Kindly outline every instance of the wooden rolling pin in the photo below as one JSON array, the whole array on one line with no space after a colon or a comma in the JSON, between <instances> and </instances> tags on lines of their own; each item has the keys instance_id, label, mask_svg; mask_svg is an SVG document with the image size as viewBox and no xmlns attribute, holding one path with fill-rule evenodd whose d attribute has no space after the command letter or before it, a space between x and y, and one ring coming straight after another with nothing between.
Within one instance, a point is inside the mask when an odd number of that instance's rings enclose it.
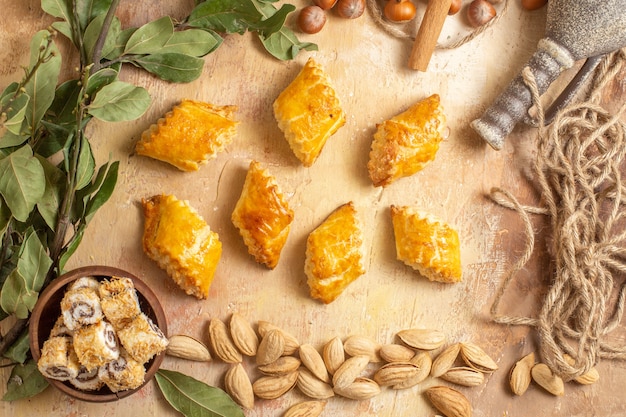
<instances>
[{"instance_id":1,"label":"wooden rolling pin","mask_svg":"<svg viewBox=\"0 0 626 417\"><path fill-rule=\"evenodd\" d=\"M426 71L431 57L435 48L445 20L448 14L452 0L429 0L424 16L417 33L409 60L409 67L421 71Z\"/></svg>"}]
</instances>

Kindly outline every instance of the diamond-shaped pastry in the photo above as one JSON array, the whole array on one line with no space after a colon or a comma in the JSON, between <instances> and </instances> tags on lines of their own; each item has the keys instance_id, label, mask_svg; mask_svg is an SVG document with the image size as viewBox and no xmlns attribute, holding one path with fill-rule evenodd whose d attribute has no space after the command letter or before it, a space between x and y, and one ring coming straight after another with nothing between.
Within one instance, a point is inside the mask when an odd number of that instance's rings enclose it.
<instances>
[{"instance_id":1,"label":"diamond-shaped pastry","mask_svg":"<svg viewBox=\"0 0 626 417\"><path fill-rule=\"evenodd\" d=\"M170 277L188 294L203 299L208 297L209 291L222 251L222 245L216 232L212 231L207 223L187 201L179 200L171 195L157 195L142 201L145 220L143 239L143 251L162 268L167 271Z\"/></svg>"},{"instance_id":2,"label":"diamond-shaped pastry","mask_svg":"<svg viewBox=\"0 0 626 417\"><path fill-rule=\"evenodd\" d=\"M435 159L440 143L448 133L445 115L438 95L436 94L418 102L405 111L378 125L372 144L367 167L370 178L375 186L386 186L400 178L412 175L422 169L426 164Z\"/></svg>"},{"instance_id":3,"label":"diamond-shaped pastry","mask_svg":"<svg viewBox=\"0 0 626 417\"><path fill-rule=\"evenodd\" d=\"M278 124L296 157L307 167L311 166L319 155L328 139L345 123L346 119L339 100L328 76L322 67L313 58L309 58L305 65L293 81L282 91L273 104L274 114Z\"/></svg>"},{"instance_id":4,"label":"diamond-shaped pastry","mask_svg":"<svg viewBox=\"0 0 626 417\"><path fill-rule=\"evenodd\" d=\"M331 213L308 237L306 244L305 272L307 276L311 296L327 304L333 301L354 281L364 273L362 246L363 242L361 225L354 204L350 202L341 206Z\"/></svg>"},{"instance_id":5,"label":"diamond-shaped pastry","mask_svg":"<svg viewBox=\"0 0 626 417\"><path fill-rule=\"evenodd\" d=\"M184 100L180 103L143 133L135 148L137 154L149 157L169 163L184 171L197 171L201 165L213 159L231 143L236 133L236 127L238 123L233 117L237 107L232 105L220 106L193 100Z\"/></svg>"},{"instance_id":6,"label":"diamond-shaped pastry","mask_svg":"<svg viewBox=\"0 0 626 417\"><path fill-rule=\"evenodd\" d=\"M282 249L286 242L294 216L274 177L256 161L251 161L240 197L231 216L232 222L238 229L250 253L257 262L265 265L272 270L278 263Z\"/></svg>"},{"instance_id":7,"label":"diamond-shaped pastry","mask_svg":"<svg viewBox=\"0 0 626 417\"><path fill-rule=\"evenodd\" d=\"M447 283L453 283L462 281L462 271L460 255L460 244L458 234L454 229L442 220L429 213L424 212L408 206L395 206L391 205L391 216L394 230L397 258L417 271L429 280Z\"/></svg>"}]
</instances>

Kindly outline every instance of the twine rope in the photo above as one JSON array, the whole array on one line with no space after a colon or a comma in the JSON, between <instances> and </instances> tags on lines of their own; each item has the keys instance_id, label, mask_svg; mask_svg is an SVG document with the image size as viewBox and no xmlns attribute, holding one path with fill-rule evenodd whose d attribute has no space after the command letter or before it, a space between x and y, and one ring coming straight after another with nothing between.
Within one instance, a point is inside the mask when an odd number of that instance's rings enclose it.
<instances>
[{"instance_id":1,"label":"twine rope","mask_svg":"<svg viewBox=\"0 0 626 417\"><path fill-rule=\"evenodd\" d=\"M607 335L619 326L626 300L626 207L626 180L622 178L621 167L626 166L626 141L625 124L619 119L626 110L626 102L612 115L598 104L603 90L609 82L623 70L626 62L626 48L606 56L596 71L587 99L583 103L572 104L558 112L550 126L545 126L544 114L534 76L528 67L522 73L537 109L538 126L537 151L533 169L542 199L542 207L523 206L508 190L493 188L490 197L498 204L518 213L523 224L526 243L524 251L505 275L492 303L491 314L494 321L500 324L529 326L537 330L539 337L539 352L544 363L565 380L571 380L589 371L600 358L626 359L626 346L613 344L608 341ZM535 243L531 214L543 214L549 216L551 225L551 243L548 249L552 255L551 282L537 317L518 317L499 314L498 310L507 288L532 255ZM575 359L572 363L566 359L566 354Z\"/></svg>"},{"instance_id":2,"label":"twine rope","mask_svg":"<svg viewBox=\"0 0 626 417\"><path fill-rule=\"evenodd\" d=\"M385 19L381 5L380 7L381 0L367 0L366 4L375 23L391 36L402 40L413 41L415 40L417 30L421 24L422 20L415 19L404 24L391 22ZM459 38L446 43L437 43L436 49L441 50L448 50L455 49L468 43L479 36L497 23L507 12L509 5L509 0L504 0L504 4L501 11L496 14L496 16L484 25L474 29L467 34Z\"/></svg>"}]
</instances>

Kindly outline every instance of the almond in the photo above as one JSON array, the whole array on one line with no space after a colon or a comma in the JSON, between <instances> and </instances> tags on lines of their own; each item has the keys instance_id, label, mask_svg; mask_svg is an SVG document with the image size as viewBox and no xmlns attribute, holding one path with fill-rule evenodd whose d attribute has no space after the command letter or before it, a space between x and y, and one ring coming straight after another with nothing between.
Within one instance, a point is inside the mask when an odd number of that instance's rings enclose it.
<instances>
[{"instance_id":1,"label":"almond","mask_svg":"<svg viewBox=\"0 0 626 417\"><path fill-rule=\"evenodd\" d=\"M241 363L237 363L230 368L225 375L225 390L238 404L245 408L250 409L254 409L254 394L252 385L246 372Z\"/></svg>"},{"instance_id":2,"label":"almond","mask_svg":"<svg viewBox=\"0 0 626 417\"><path fill-rule=\"evenodd\" d=\"M207 347L201 342L189 336L183 335L174 335L169 338L169 342L166 351L167 355L195 361L210 361L211 357Z\"/></svg>"},{"instance_id":3,"label":"almond","mask_svg":"<svg viewBox=\"0 0 626 417\"><path fill-rule=\"evenodd\" d=\"M318 378L322 381L328 383L330 382L330 378L323 359L321 354L310 344L302 344L299 348L299 353L300 359L303 365L309 370Z\"/></svg>"},{"instance_id":4,"label":"almond","mask_svg":"<svg viewBox=\"0 0 626 417\"><path fill-rule=\"evenodd\" d=\"M417 366L418 372L412 376L401 382L392 386L391 388L396 390L401 389L405 389L410 388L422 382L427 378L431 371L432 360L428 352L418 352L409 362Z\"/></svg>"},{"instance_id":5,"label":"almond","mask_svg":"<svg viewBox=\"0 0 626 417\"><path fill-rule=\"evenodd\" d=\"M218 358L227 363L237 363L242 361L242 355L234 344L230 337L230 335L224 322L217 318L210 319L209 328L209 339L211 347Z\"/></svg>"},{"instance_id":6,"label":"almond","mask_svg":"<svg viewBox=\"0 0 626 417\"><path fill-rule=\"evenodd\" d=\"M304 368L299 371L297 382L297 385L300 391L309 398L318 399L326 399L335 395L332 387L315 376L312 372L305 368Z\"/></svg>"},{"instance_id":7,"label":"almond","mask_svg":"<svg viewBox=\"0 0 626 417\"><path fill-rule=\"evenodd\" d=\"M296 384L299 372L296 371L286 375L280 376L263 376L256 380L252 385L254 394L259 398L264 399L276 399L283 395L292 389Z\"/></svg>"},{"instance_id":8,"label":"almond","mask_svg":"<svg viewBox=\"0 0 626 417\"><path fill-rule=\"evenodd\" d=\"M461 356L467 365L482 372L491 372L497 370L498 366L495 362L482 348L475 344L468 342L461 343L460 352Z\"/></svg>"},{"instance_id":9,"label":"almond","mask_svg":"<svg viewBox=\"0 0 626 417\"><path fill-rule=\"evenodd\" d=\"M484 374L472 368L466 367L453 367L441 376L441 378L449 382L464 386L471 387L480 385L484 383Z\"/></svg>"},{"instance_id":10,"label":"almond","mask_svg":"<svg viewBox=\"0 0 626 417\"><path fill-rule=\"evenodd\" d=\"M256 333L248 321L239 313L236 312L232 314L229 324L231 336L234 343L236 345L240 352L247 356L255 356L256 354L259 343L259 339Z\"/></svg>"},{"instance_id":11,"label":"almond","mask_svg":"<svg viewBox=\"0 0 626 417\"><path fill-rule=\"evenodd\" d=\"M553 374L549 367L545 364L541 363L537 363L532 367L531 372L532 379L539 385L554 396L560 396L564 395L564 384L562 379L558 376Z\"/></svg>"},{"instance_id":12,"label":"almond","mask_svg":"<svg viewBox=\"0 0 626 417\"><path fill-rule=\"evenodd\" d=\"M374 380L381 386L390 386L400 384L413 377L420 372L417 365L409 362L391 362L393 363L388 363L380 367L374 374Z\"/></svg>"},{"instance_id":13,"label":"almond","mask_svg":"<svg viewBox=\"0 0 626 417\"><path fill-rule=\"evenodd\" d=\"M298 340L293 335L274 325L266 321L258 321L258 329L259 335L263 338L268 331L273 330L279 330L282 332L285 343L284 348L284 355L293 355L298 349L300 344Z\"/></svg>"},{"instance_id":14,"label":"almond","mask_svg":"<svg viewBox=\"0 0 626 417\"><path fill-rule=\"evenodd\" d=\"M591 367L587 372L575 378L574 377L574 381L582 385L589 385L594 383L598 381L600 377L599 373L595 367ZM564 358L569 365L574 366L576 362L574 358L567 354L564 354Z\"/></svg>"},{"instance_id":15,"label":"almond","mask_svg":"<svg viewBox=\"0 0 626 417\"><path fill-rule=\"evenodd\" d=\"M406 345L415 349L428 350L433 350L439 348L444 344L446 339L444 333L435 329L408 329L398 332L398 336Z\"/></svg>"},{"instance_id":16,"label":"almond","mask_svg":"<svg viewBox=\"0 0 626 417\"><path fill-rule=\"evenodd\" d=\"M370 357L370 362L377 363L382 361L379 353L381 345L366 336L354 335L347 338L343 343L344 349L347 354L351 356L358 356L365 355Z\"/></svg>"},{"instance_id":17,"label":"almond","mask_svg":"<svg viewBox=\"0 0 626 417\"><path fill-rule=\"evenodd\" d=\"M270 376L279 376L289 374L299 369L301 362L298 358L291 356L282 356L275 361L270 363L266 365L262 365L257 368L262 374Z\"/></svg>"},{"instance_id":18,"label":"almond","mask_svg":"<svg viewBox=\"0 0 626 417\"><path fill-rule=\"evenodd\" d=\"M453 365L457 359L458 355L460 351L460 343L455 343L445 348L435 359L432 364L431 371L431 376L435 377L439 377L447 372Z\"/></svg>"},{"instance_id":19,"label":"almond","mask_svg":"<svg viewBox=\"0 0 626 417\"><path fill-rule=\"evenodd\" d=\"M263 337L258 347L256 359L257 365L267 365L275 361L283 355L285 342L282 331L276 329L268 331Z\"/></svg>"},{"instance_id":20,"label":"almond","mask_svg":"<svg viewBox=\"0 0 626 417\"><path fill-rule=\"evenodd\" d=\"M381 391L380 386L376 382L371 379L363 377L358 377L351 383L344 387L334 387L335 392L339 395L354 400L366 400L378 395Z\"/></svg>"},{"instance_id":21,"label":"almond","mask_svg":"<svg viewBox=\"0 0 626 417\"><path fill-rule=\"evenodd\" d=\"M326 405L326 401L305 401L294 405L288 409L284 415L284 417L316 417L320 416Z\"/></svg>"},{"instance_id":22,"label":"almond","mask_svg":"<svg viewBox=\"0 0 626 417\"><path fill-rule=\"evenodd\" d=\"M412 349L403 345L397 344L388 344L381 346L379 353L382 359L388 362L406 362L411 360L415 356L415 351Z\"/></svg>"},{"instance_id":23,"label":"almond","mask_svg":"<svg viewBox=\"0 0 626 417\"><path fill-rule=\"evenodd\" d=\"M535 354L532 352L516 362L516 363L512 368L510 374L509 381L512 392L516 395L520 396L524 394L530 385L531 379L531 370L535 363Z\"/></svg>"},{"instance_id":24,"label":"almond","mask_svg":"<svg viewBox=\"0 0 626 417\"><path fill-rule=\"evenodd\" d=\"M341 365L333 375L332 382L335 389L340 389L345 388L349 385L354 382L357 377L363 372L369 363L369 356L363 355L361 356L355 356L348 359Z\"/></svg>"},{"instance_id":25,"label":"almond","mask_svg":"<svg viewBox=\"0 0 626 417\"><path fill-rule=\"evenodd\" d=\"M322 356L327 369L332 376L336 371L343 363L345 360L345 351L343 347L343 341L338 337L336 337L327 342L323 349Z\"/></svg>"},{"instance_id":26,"label":"almond","mask_svg":"<svg viewBox=\"0 0 626 417\"><path fill-rule=\"evenodd\" d=\"M472 408L469 400L460 392L447 386L434 386L425 391L426 396L435 408L447 417L472 417Z\"/></svg>"}]
</instances>

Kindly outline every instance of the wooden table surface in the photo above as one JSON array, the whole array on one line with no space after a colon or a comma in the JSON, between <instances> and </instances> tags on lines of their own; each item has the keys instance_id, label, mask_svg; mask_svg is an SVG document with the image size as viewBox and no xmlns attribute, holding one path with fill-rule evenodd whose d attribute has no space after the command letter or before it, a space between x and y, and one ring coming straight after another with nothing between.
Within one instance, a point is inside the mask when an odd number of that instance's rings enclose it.
<instances>
[{"instance_id":1,"label":"wooden table surface","mask_svg":"<svg viewBox=\"0 0 626 417\"><path fill-rule=\"evenodd\" d=\"M149 283L159 297L168 318L169 334L187 334L206 341L207 323L214 316L226 321L235 310L255 324L259 320L270 321L318 348L333 337L360 333L383 343L393 342L396 331L413 327L438 328L446 333L449 342L471 341L483 347L501 367L482 386L459 389L469 397L476 417L531 416L605 416L626 414L626 399L622 393L626 378L626 363L602 361L597 365L602 379L591 387L567 383L565 396L554 398L534 384L523 397L514 397L508 388L508 373L515 360L536 349L536 334L528 328L499 326L490 320L489 308L504 274L525 246L521 223L517 217L485 198L492 186L505 187L523 201L533 204L537 198L525 178L536 130L521 126L509 138L500 153L485 145L468 125L501 91L529 57L543 32L545 9L533 12L523 11L516 0L510 0L510 7L498 24L468 44L449 51L436 50L427 72L416 72L406 67L412 42L391 37L378 26L368 12L356 21L343 20L331 13L324 31L316 35L297 34L301 40L318 43L319 52L303 52L292 62L280 62L267 55L253 35L230 35L217 51L207 56L202 78L186 85L169 84L135 71L123 72L123 79L146 87L154 100L147 113L137 121L117 124L93 122L88 132L100 165L110 156L120 162L119 184L112 198L94 218L69 268L101 263L127 269ZM139 200L160 193L169 193L189 201L219 235L224 250L208 300L201 301L186 295L141 251L143 220ZM226 151L196 172L185 173L160 162L132 154L141 132L183 98L237 106L240 123L236 139ZM372 186L365 169L375 125L433 93L440 94L452 133L443 143L434 162L418 173L381 190ZM271 104L282 89L293 79L309 56L314 56L329 72L347 115L347 123L328 142L315 165L305 169L292 154L274 120ZM306 236L337 206L353 200L365 226L366 272L334 302L326 306L310 298L303 269ZM265 164L276 178L296 215L279 267L271 271L253 262L229 217L243 185L247 167L252 158ZM415 206L438 215L456 227L461 237L464 282L453 285L431 283L396 259L389 209L391 204ZM0 416L127 416L177 415L152 381L131 398L101 405L79 402L51 388L32 399L0 404ZM27 61L29 39L49 23L36 0L0 1L2 11L0 35L0 88L21 77L20 66ZM385 390L372 400L357 402L336 397L328 400L324 416L431 416L437 414L421 393L425 388L442 382L430 379L417 387L402 391ZM535 255L507 293L503 308L505 313L535 315L549 279L543 272L548 261L540 234ZM124 25L138 25L166 14L181 18L193 8L192 0L167 2L137 0L121 3L119 15ZM166 357L162 367L183 372L222 388L226 365L218 361L197 363ZM245 416L276 416L304 397L296 389L277 400L259 400ZM463 15L447 18L441 40L453 40L469 32ZM614 102L624 101L624 93L617 81L607 95ZM1 369L0 396L4 393L9 369ZM424 1L416 1L420 15L426 7ZM308 3L298 0L293 2L299 9ZM248 360L245 365L252 374L254 365ZM295 13L287 22L294 27ZM617 340L625 340L621 328Z\"/></svg>"}]
</instances>

